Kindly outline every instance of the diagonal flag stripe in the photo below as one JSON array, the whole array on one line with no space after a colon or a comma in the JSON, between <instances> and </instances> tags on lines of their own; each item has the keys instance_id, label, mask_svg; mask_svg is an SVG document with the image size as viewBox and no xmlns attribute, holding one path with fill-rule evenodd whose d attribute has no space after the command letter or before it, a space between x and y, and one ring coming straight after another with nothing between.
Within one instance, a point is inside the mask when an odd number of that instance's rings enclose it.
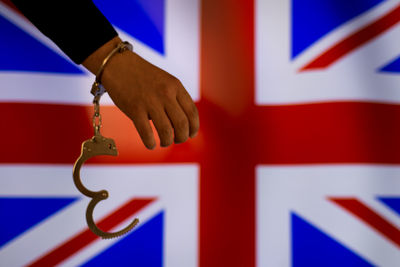
<instances>
[{"instance_id":1,"label":"diagonal flag stripe","mask_svg":"<svg viewBox=\"0 0 400 267\"><path fill-rule=\"evenodd\" d=\"M52 266L57 265L83 248L87 246L91 243L99 239L99 237L97 236L88 229L87 229L77 234L75 237L68 240L53 250L39 258L35 260L35 261L28 265L29 267L40 266ZM122 206L103 219L98 223L98 227L104 231L108 231L122 222L155 200L152 198L133 198Z\"/></svg>"},{"instance_id":2,"label":"diagonal flag stripe","mask_svg":"<svg viewBox=\"0 0 400 267\"><path fill-rule=\"evenodd\" d=\"M359 219L371 227L398 246L400 247L400 230L392 224L378 214L373 210L360 201L354 198L329 198L329 200L346 210Z\"/></svg>"},{"instance_id":3,"label":"diagonal flag stripe","mask_svg":"<svg viewBox=\"0 0 400 267\"><path fill-rule=\"evenodd\" d=\"M6 5L10 8L14 10L16 12L23 16L23 15L20 11L11 1L12 0L0 0L0 3L2 3Z\"/></svg>"},{"instance_id":4,"label":"diagonal flag stripe","mask_svg":"<svg viewBox=\"0 0 400 267\"><path fill-rule=\"evenodd\" d=\"M400 5L399 5L384 16L375 21L356 32L337 43L321 54L309 63L302 67L300 70L301 71L316 69L323 69L328 67L351 52L378 36L395 25L400 21Z\"/></svg>"}]
</instances>

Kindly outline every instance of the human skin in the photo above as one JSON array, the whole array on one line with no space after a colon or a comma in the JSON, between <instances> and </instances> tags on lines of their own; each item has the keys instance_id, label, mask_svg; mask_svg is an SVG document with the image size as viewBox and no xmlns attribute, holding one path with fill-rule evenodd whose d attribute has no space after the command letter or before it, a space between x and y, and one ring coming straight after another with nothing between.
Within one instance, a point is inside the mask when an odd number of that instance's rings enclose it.
<instances>
[{"instance_id":1,"label":"human skin","mask_svg":"<svg viewBox=\"0 0 400 267\"><path fill-rule=\"evenodd\" d=\"M154 149L156 145L155 137L149 122L151 119L156 129L160 140L160 146L165 147L169 146L174 143L178 144L184 142L190 137L195 137L199 129L199 120L198 111L191 97L178 79L165 71L153 65L132 51L125 51L122 53L116 53L108 62L104 69L101 81L116 106L132 120L139 134L144 145L149 149ZM121 41L120 37L116 37L105 44L83 61L83 66L96 75L104 59Z\"/></svg>"}]
</instances>

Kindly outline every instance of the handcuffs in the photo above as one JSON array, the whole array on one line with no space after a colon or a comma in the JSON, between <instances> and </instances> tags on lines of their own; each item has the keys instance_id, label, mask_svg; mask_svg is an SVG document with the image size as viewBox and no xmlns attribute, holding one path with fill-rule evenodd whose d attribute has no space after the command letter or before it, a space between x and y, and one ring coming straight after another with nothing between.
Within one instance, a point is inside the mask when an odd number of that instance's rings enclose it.
<instances>
[{"instance_id":1,"label":"handcuffs","mask_svg":"<svg viewBox=\"0 0 400 267\"><path fill-rule=\"evenodd\" d=\"M117 53L122 53L127 50L132 51L132 45L127 42L121 42L117 47L113 49L103 61L101 66L96 76L95 81L92 86L91 92L94 96L93 102L94 106L93 124L94 132L94 136L90 139L87 140L82 143L81 153L74 165L73 170L73 180L75 185L80 192L91 199L86 211L86 219L89 229L95 234L105 239L115 238L125 234L134 228L139 222L139 221L136 217L128 226L121 230L116 232L105 232L98 228L93 219L93 212L95 207L99 202L108 198L108 192L105 190L95 192L86 188L81 181L80 174L80 170L85 161L93 157L103 155L117 156L118 152L114 140L110 138L103 137L100 133L100 129L102 126L102 119L101 119L99 102L101 97L106 91L101 83L101 79L104 68L111 57Z\"/></svg>"}]
</instances>

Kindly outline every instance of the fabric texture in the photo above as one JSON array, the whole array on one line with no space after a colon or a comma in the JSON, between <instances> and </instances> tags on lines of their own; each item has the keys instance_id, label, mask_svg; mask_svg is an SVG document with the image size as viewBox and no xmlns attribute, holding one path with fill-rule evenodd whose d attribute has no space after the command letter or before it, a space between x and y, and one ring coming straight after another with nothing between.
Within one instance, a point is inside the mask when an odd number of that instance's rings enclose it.
<instances>
[{"instance_id":1,"label":"fabric texture","mask_svg":"<svg viewBox=\"0 0 400 267\"><path fill-rule=\"evenodd\" d=\"M75 63L80 64L90 55L104 44L113 38L118 35L113 27L91 0L67 0L63 1L45 0L39 0L35 1L29 0L12 0L16 7L45 35L49 38Z\"/></svg>"}]
</instances>

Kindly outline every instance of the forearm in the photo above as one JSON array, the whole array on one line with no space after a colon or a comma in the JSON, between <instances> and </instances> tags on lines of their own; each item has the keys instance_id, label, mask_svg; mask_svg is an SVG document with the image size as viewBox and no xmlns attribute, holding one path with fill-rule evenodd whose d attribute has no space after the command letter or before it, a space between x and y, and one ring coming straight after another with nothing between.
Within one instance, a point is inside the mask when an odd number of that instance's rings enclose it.
<instances>
[{"instance_id":1,"label":"forearm","mask_svg":"<svg viewBox=\"0 0 400 267\"><path fill-rule=\"evenodd\" d=\"M68 55L75 63L80 64L93 53L105 44L117 36L117 34L113 27L93 3L91 0L66 0L62 1L48 0L11 0L16 6L40 31L58 45L62 51Z\"/></svg>"},{"instance_id":2,"label":"forearm","mask_svg":"<svg viewBox=\"0 0 400 267\"><path fill-rule=\"evenodd\" d=\"M148 62L132 51L127 51L123 53L117 53L109 60L101 78L101 82L107 90L108 94L120 110L124 112L134 123L143 142L147 148L151 149L155 147L155 139L149 119L151 119L160 139L161 146L170 146L173 142L178 143L186 141L188 137L194 137L199 129L199 119L197 109L190 96L179 80L170 74ZM60 47L75 63L82 64L93 74L97 73L103 61L107 56L121 41L112 26L96 7L91 0L12 0L25 16L42 32Z\"/></svg>"}]
</instances>

